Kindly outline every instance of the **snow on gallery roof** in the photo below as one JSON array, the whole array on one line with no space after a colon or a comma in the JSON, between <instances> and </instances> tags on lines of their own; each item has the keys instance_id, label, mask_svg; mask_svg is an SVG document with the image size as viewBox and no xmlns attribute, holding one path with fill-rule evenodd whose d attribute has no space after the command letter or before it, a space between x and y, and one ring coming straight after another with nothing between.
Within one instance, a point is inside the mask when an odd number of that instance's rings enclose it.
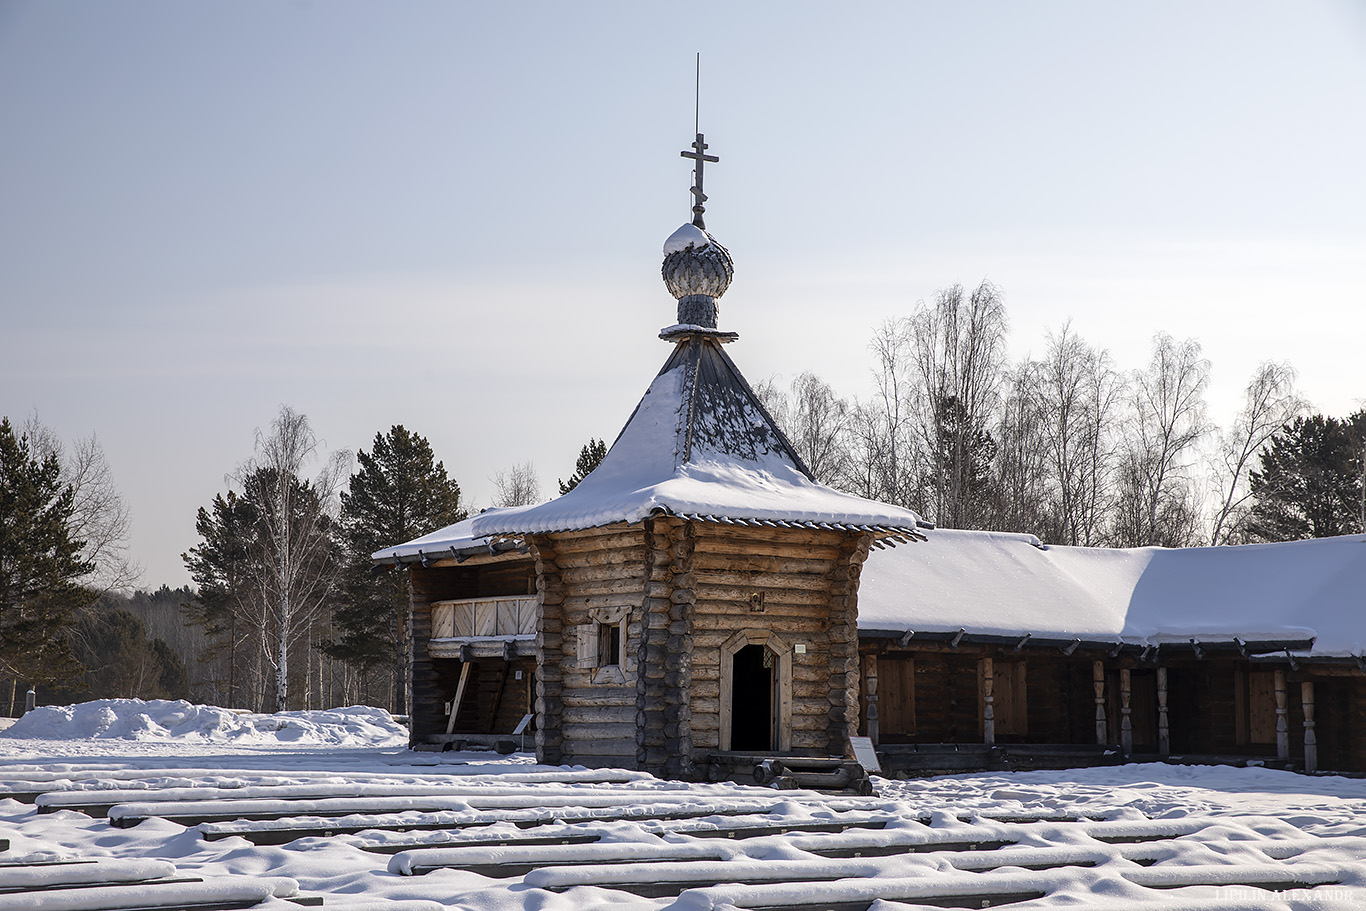
<instances>
[{"instance_id":1,"label":"snow on gallery roof","mask_svg":"<svg viewBox=\"0 0 1366 911\"><path fill-rule=\"evenodd\" d=\"M386 548L372 554L372 559L379 562L388 561L403 562L403 558L425 558L438 559L484 552L495 553L505 550L515 549L516 545L510 542L502 542L498 538L475 534L473 530L473 519L465 519L408 542ZM485 511L489 513L505 511L495 508Z\"/></svg>"},{"instance_id":2,"label":"snow on gallery roof","mask_svg":"<svg viewBox=\"0 0 1366 911\"><path fill-rule=\"evenodd\" d=\"M1366 654L1366 535L1304 541L1227 547L1110 549L1042 545L1029 535L939 529L929 534L927 544L872 554L863 571L859 597L860 632L965 634L1019 639L1106 642L1146 645L1199 642L1289 643L1313 640L1312 655L1343 657Z\"/></svg>"}]
</instances>

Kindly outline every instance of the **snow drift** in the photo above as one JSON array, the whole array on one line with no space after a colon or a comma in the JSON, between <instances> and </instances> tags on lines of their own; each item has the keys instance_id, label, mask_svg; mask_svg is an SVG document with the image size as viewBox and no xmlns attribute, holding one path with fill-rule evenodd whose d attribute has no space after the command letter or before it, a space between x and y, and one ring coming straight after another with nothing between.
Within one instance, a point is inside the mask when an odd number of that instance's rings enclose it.
<instances>
[{"instance_id":1,"label":"snow drift","mask_svg":"<svg viewBox=\"0 0 1366 911\"><path fill-rule=\"evenodd\" d=\"M343 746L401 746L408 742L408 730L383 709L357 706L321 711L294 711L271 714L251 714L176 700L107 699L67 706L43 706L28 713L0 735L14 739L172 741L215 743L283 743Z\"/></svg>"}]
</instances>

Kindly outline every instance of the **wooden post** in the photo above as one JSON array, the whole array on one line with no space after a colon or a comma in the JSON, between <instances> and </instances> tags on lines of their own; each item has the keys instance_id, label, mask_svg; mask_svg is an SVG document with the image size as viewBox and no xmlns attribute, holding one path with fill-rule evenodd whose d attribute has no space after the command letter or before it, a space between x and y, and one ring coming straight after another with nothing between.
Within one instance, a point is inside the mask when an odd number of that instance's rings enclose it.
<instances>
[{"instance_id":1,"label":"wooden post","mask_svg":"<svg viewBox=\"0 0 1366 911\"><path fill-rule=\"evenodd\" d=\"M453 733L470 672L472 662L467 661L462 663L460 675L446 730L448 735Z\"/></svg>"},{"instance_id":2,"label":"wooden post","mask_svg":"<svg viewBox=\"0 0 1366 911\"><path fill-rule=\"evenodd\" d=\"M1288 760L1290 755L1289 742L1287 697L1285 671L1277 668L1274 673L1274 686L1276 709L1276 732L1277 754L1278 759L1284 761Z\"/></svg>"},{"instance_id":3,"label":"wooden post","mask_svg":"<svg viewBox=\"0 0 1366 911\"><path fill-rule=\"evenodd\" d=\"M1133 742L1131 712L1131 672L1129 668L1120 668L1120 733L1121 747L1125 756L1131 755L1133 748Z\"/></svg>"},{"instance_id":4,"label":"wooden post","mask_svg":"<svg viewBox=\"0 0 1366 911\"><path fill-rule=\"evenodd\" d=\"M1096 740L1097 745L1105 745L1107 741L1107 721L1105 703L1105 675L1103 662L1096 659L1093 663L1093 684L1095 708Z\"/></svg>"},{"instance_id":5,"label":"wooden post","mask_svg":"<svg viewBox=\"0 0 1366 911\"><path fill-rule=\"evenodd\" d=\"M1314 696L1312 680L1306 680L1301 683L1301 695L1304 720L1304 772L1316 772L1318 768L1317 743L1315 730L1316 724L1314 717Z\"/></svg>"},{"instance_id":6,"label":"wooden post","mask_svg":"<svg viewBox=\"0 0 1366 911\"><path fill-rule=\"evenodd\" d=\"M1156 669L1156 679L1158 703L1158 740L1159 754L1163 756L1170 756L1170 735L1168 709L1168 685L1167 670L1164 666Z\"/></svg>"},{"instance_id":7,"label":"wooden post","mask_svg":"<svg viewBox=\"0 0 1366 911\"><path fill-rule=\"evenodd\" d=\"M867 692L866 720L867 724L867 735L875 746L879 743L878 673L878 657L876 653L866 655L865 676Z\"/></svg>"},{"instance_id":8,"label":"wooden post","mask_svg":"<svg viewBox=\"0 0 1366 911\"><path fill-rule=\"evenodd\" d=\"M981 661L981 669L983 725L983 742L987 745L994 745L995 741L994 691L994 662L992 657L983 657Z\"/></svg>"}]
</instances>

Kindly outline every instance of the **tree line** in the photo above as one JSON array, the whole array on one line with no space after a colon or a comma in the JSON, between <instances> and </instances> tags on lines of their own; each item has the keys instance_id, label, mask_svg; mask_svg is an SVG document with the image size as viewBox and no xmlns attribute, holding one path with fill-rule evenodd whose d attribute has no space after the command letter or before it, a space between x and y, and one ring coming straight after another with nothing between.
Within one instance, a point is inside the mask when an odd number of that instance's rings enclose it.
<instances>
[{"instance_id":1,"label":"tree line","mask_svg":"<svg viewBox=\"0 0 1366 911\"><path fill-rule=\"evenodd\" d=\"M815 373L758 384L756 391L818 480L851 493L915 509L942 527L1029 532L1050 543L1089 546L1179 546L1289 540L1361 532L1366 526L1366 410L1341 418L1314 413L1296 392L1290 365L1264 362L1246 385L1244 405L1228 428L1214 427L1205 402L1211 368L1197 341L1155 335L1147 365L1127 371L1065 324L1047 337L1043 357L1007 361L1008 317L999 289L985 282L969 292L957 284L876 329L868 346L872 394L844 398ZM406 670L412 648L407 573L373 567L371 553L467 518L461 490L424 438L396 424L355 454L323 452L306 416L283 406L219 495L196 513L197 544L182 555L195 587L126 592L141 572L127 556L128 512L94 436L69 446L34 416L19 428L0 420L0 709L14 713L29 683L45 685L59 702L104 696L174 697L262 711L366 702L406 713L412 702ZM524 505L542 499L535 467L527 461L494 476L494 506ZM571 491L607 454L605 441L590 438L559 493Z\"/></svg>"},{"instance_id":2,"label":"tree line","mask_svg":"<svg viewBox=\"0 0 1366 911\"><path fill-rule=\"evenodd\" d=\"M397 425L375 436L370 449L351 453L322 453L306 416L283 406L267 430L258 432L254 455L227 476L228 487L196 514L197 544L182 555L195 587L128 592L141 571L127 557L129 511L114 486L102 449L94 436L69 447L34 415L21 426L0 421L0 682L0 712L20 711L29 684L42 688L43 701L74 701L102 697L183 698L258 711L365 702L404 712L411 701L405 669L411 642L406 573L375 571L369 554L466 518L460 487L435 457L427 440ZM496 506L521 505L541 498L534 466L528 461L494 477ZM571 477L571 484L597 464L606 447L592 440Z\"/></svg>"},{"instance_id":3,"label":"tree line","mask_svg":"<svg viewBox=\"0 0 1366 911\"><path fill-rule=\"evenodd\" d=\"M1360 532L1366 524L1366 410L1342 419L1312 413L1294 387L1295 373L1287 363L1263 362L1246 385L1244 404L1230 427L1220 429L1210 421L1206 402L1211 366L1197 341L1156 334L1146 366L1122 371L1107 351L1087 343L1068 323L1047 336L1043 357L1007 361L1008 315L999 289L985 281L970 292L956 284L917 306L911 315L881 323L869 343L872 392L863 399L842 397L818 375L806 371L786 385L773 378L755 390L820 481L855 494L917 510L942 527L1027 532L1055 544L1114 547L1220 545Z\"/></svg>"}]
</instances>

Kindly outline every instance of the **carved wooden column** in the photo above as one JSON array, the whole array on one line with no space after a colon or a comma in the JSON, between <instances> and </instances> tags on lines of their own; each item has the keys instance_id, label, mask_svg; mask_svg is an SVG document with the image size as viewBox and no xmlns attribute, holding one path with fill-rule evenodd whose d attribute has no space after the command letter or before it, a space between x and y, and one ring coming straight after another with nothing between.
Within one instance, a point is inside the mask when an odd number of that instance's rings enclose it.
<instances>
[{"instance_id":1,"label":"carved wooden column","mask_svg":"<svg viewBox=\"0 0 1366 911\"><path fill-rule=\"evenodd\" d=\"M1276 732L1277 754L1278 759L1284 761L1288 760L1290 755L1286 682L1284 670L1278 669L1274 673L1274 688L1276 708Z\"/></svg>"},{"instance_id":2,"label":"carved wooden column","mask_svg":"<svg viewBox=\"0 0 1366 911\"><path fill-rule=\"evenodd\" d=\"M1121 749L1126 756L1131 755L1133 748L1133 742L1131 712L1131 672L1129 668L1120 668L1120 733Z\"/></svg>"},{"instance_id":3,"label":"carved wooden column","mask_svg":"<svg viewBox=\"0 0 1366 911\"><path fill-rule=\"evenodd\" d=\"M1093 662L1093 685L1095 708L1096 742L1099 745L1105 745L1107 741L1107 720L1105 704L1105 676L1104 665L1102 661L1097 660Z\"/></svg>"},{"instance_id":4,"label":"carved wooden column","mask_svg":"<svg viewBox=\"0 0 1366 911\"><path fill-rule=\"evenodd\" d=\"M867 735L873 744L877 745L880 741L878 695L878 656L875 652L865 656L864 674L866 686L866 717Z\"/></svg>"},{"instance_id":5,"label":"carved wooden column","mask_svg":"<svg viewBox=\"0 0 1366 911\"><path fill-rule=\"evenodd\" d=\"M1301 683L1301 696L1304 719L1303 723L1304 731L1304 772L1311 772L1317 771L1318 767L1317 742L1315 729L1316 725L1314 717L1314 693L1312 680L1306 680Z\"/></svg>"},{"instance_id":6,"label":"carved wooden column","mask_svg":"<svg viewBox=\"0 0 1366 911\"><path fill-rule=\"evenodd\" d=\"M1158 705L1158 742L1159 754L1163 756L1170 756L1170 734L1168 710L1168 683L1167 670L1164 666L1156 669L1156 678Z\"/></svg>"},{"instance_id":7,"label":"carved wooden column","mask_svg":"<svg viewBox=\"0 0 1366 911\"><path fill-rule=\"evenodd\" d=\"M995 745L994 684L994 662L992 657L983 657L981 661L981 674L983 729L983 742L987 745Z\"/></svg>"}]
</instances>

